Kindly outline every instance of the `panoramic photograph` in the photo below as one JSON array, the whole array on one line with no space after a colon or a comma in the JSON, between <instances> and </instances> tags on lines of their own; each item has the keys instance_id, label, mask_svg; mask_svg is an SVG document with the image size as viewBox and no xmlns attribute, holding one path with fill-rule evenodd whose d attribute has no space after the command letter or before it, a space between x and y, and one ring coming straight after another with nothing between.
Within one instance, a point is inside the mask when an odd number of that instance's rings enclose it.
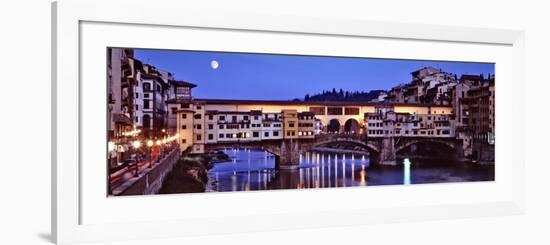
<instances>
[{"instance_id":1,"label":"panoramic photograph","mask_svg":"<svg viewBox=\"0 0 550 245\"><path fill-rule=\"evenodd\" d=\"M220 192L232 192L351 187L358 188L387 185L404 185L495 181L495 63L386 59L363 57L347 57L179 50L144 49L111 47L106 50L107 113L106 178L109 196Z\"/></svg>"}]
</instances>

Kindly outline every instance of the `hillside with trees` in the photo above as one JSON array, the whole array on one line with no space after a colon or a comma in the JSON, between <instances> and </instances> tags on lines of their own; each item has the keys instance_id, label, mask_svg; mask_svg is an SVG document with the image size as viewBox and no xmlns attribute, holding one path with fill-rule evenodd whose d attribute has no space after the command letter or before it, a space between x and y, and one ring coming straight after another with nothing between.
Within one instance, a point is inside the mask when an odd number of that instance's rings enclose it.
<instances>
[{"instance_id":1,"label":"hillside with trees","mask_svg":"<svg viewBox=\"0 0 550 245\"><path fill-rule=\"evenodd\" d=\"M366 92L362 91L344 91L343 89L337 90L334 88L331 90L324 90L320 93L311 95L306 94L303 101L343 101L368 102L377 99L380 94L386 91L382 90L374 90Z\"/></svg>"}]
</instances>

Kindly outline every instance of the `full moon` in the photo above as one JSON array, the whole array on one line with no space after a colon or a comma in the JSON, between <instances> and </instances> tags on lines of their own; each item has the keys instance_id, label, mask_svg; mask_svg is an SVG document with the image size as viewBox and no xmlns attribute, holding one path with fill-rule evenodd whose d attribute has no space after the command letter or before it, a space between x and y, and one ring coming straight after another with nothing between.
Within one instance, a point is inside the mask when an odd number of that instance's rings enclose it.
<instances>
[{"instance_id":1,"label":"full moon","mask_svg":"<svg viewBox=\"0 0 550 245\"><path fill-rule=\"evenodd\" d=\"M211 67L212 69L216 69L220 66L219 65L218 61L214 60L212 60L211 63Z\"/></svg>"}]
</instances>

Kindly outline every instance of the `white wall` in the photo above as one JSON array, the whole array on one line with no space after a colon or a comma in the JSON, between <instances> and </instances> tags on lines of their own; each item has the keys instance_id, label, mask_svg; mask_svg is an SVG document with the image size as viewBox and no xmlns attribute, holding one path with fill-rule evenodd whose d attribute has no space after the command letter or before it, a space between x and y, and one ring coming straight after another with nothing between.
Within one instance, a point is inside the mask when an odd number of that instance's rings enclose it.
<instances>
[{"instance_id":1,"label":"white wall","mask_svg":"<svg viewBox=\"0 0 550 245\"><path fill-rule=\"evenodd\" d=\"M550 173L550 161L542 154L547 151L545 139L549 132L540 130L537 123L549 120L549 113L536 113L548 105L548 79L543 75L548 67L550 37L548 7L541 4L546 1L490 1L468 0L443 2L438 0L364 1L328 1L332 5L316 0L300 1L288 0L266 1L244 0L222 1L215 3L208 1L194 1L189 3L189 8L201 8L243 11L251 10L264 13L370 19L391 21L505 28L527 28L528 108L527 149L528 153L527 182L527 213L522 216L396 224L361 227L346 227L296 231L286 231L151 241L116 243L111 244L292 244L300 243L311 244L471 244L549 244L548 227L550 202L548 196L550 186L547 180ZM0 20L3 38L0 48L4 79L8 87L0 98L5 106L1 124L3 133L1 166L2 202L0 208L1 244L47 244L50 227L50 89L50 0L22 0L3 2L0 12Z\"/></svg>"}]
</instances>

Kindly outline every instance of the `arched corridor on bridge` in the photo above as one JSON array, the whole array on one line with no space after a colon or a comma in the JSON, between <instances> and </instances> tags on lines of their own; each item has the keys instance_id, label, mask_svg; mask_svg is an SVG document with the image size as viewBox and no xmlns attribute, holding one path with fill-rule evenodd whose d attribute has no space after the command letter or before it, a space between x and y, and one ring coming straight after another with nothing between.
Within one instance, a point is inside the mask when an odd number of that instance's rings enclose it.
<instances>
[{"instance_id":1,"label":"arched corridor on bridge","mask_svg":"<svg viewBox=\"0 0 550 245\"><path fill-rule=\"evenodd\" d=\"M327 126L327 131L330 132L340 132L341 128L341 124L339 120L335 119L331 119L333 120L330 120Z\"/></svg>"},{"instance_id":2,"label":"arched corridor on bridge","mask_svg":"<svg viewBox=\"0 0 550 245\"><path fill-rule=\"evenodd\" d=\"M360 131L360 126L359 122L355 119L351 118L346 121L344 125L344 132L359 133Z\"/></svg>"}]
</instances>

